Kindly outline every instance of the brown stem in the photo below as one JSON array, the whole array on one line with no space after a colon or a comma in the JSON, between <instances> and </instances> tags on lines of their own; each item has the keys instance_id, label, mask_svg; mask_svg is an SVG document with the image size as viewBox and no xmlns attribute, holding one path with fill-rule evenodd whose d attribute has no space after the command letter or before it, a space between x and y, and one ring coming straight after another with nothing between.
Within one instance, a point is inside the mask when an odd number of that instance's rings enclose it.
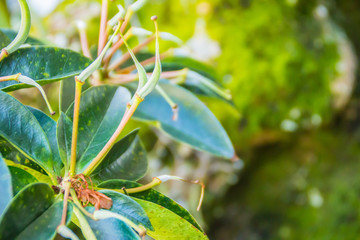
<instances>
[{"instance_id":1,"label":"brown stem","mask_svg":"<svg viewBox=\"0 0 360 240\"><path fill-rule=\"evenodd\" d=\"M114 70L120 66L129 59L130 59L131 56L129 52L127 52L119 59L112 64L110 65L108 69L111 71ZM132 50L134 54L135 54L154 40L155 40L155 35L153 35L145 40L145 41L141 43Z\"/></svg>"},{"instance_id":2,"label":"brown stem","mask_svg":"<svg viewBox=\"0 0 360 240\"><path fill-rule=\"evenodd\" d=\"M102 0L101 14L100 29L99 35L98 50L98 56L99 56L106 44L107 40L107 33L106 29L108 14L108 0Z\"/></svg>"},{"instance_id":3,"label":"brown stem","mask_svg":"<svg viewBox=\"0 0 360 240\"><path fill-rule=\"evenodd\" d=\"M68 199L71 185L70 181L66 183L65 191L64 196L63 209L61 221L60 225L66 225L67 212L68 204Z\"/></svg>"}]
</instances>

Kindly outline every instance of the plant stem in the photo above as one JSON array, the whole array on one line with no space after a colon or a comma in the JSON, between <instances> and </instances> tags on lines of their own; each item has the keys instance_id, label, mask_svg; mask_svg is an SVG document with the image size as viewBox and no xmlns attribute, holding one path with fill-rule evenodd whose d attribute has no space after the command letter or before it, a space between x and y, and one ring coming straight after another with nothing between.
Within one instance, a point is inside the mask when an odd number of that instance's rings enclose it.
<instances>
[{"instance_id":1,"label":"plant stem","mask_svg":"<svg viewBox=\"0 0 360 240\"><path fill-rule=\"evenodd\" d=\"M76 86L75 87L75 100L74 105L73 122L72 141L71 149L70 172L70 177L72 177L75 175L76 163L76 150L77 146L78 128L79 114L81 93L83 82L77 80L77 77L75 77Z\"/></svg>"},{"instance_id":2,"label":"plant stem","mask_svg":"<svg viewBox=\"0 0 360 240\"><path fill-rule=\"evenodd\" d=\"M71 182L70 181L66 183L64 197L63 208L62 217L60 225L66 225L67 210L68 204L68 200L71 184Z\"/></svg>"},{"instance_id":3,"label":"plant stem","mask_svg":"<svg viewBox=\"0 0 360 240\"><path fill-rule=\"evenodd\" d=\"M84 55L85 56L91 59L91 54L89 48L87 36L86 31L84 27L79 28L80 42L82 51Z\"/></svg>"},{"instance_id":4,"label":"plant stem","mask_svg":"<svg viewBox=\"0 0 360 240\"><path fill-rule=\"evenodd\" d=\"M128 83L134 81L138 79L138 75L136 74L114 74L112 75L111 75L108 82L111 83L119 84L123 84ZM161 78L165 78L165 79L182 77L185 73L185 76L188 69L186 67L185 69L179 70L170 71L164 72L161 73ZM151 73L147 73L148 76L151 76Z\"/></svg>"},{"instance_id":5,"label":"plant stem","mask_svg":"<svg viewBox=\"0 0 360 240\"><path fill-rule=\"evenodd\" d=\"M119 59L109 66L109 71L114 70L120 66L128 60L131 56L129 52L127 52ZM155 35L152 36L148 38L143 42L136 46L133 50L133 52L134 54L138 52L143 48L153 41L154 39L155 41Z\"/></svg>"},{"instance_id":6,"label":"plant stem","mask_svg":"<svg viewBox=\"0 0 360 240\"><path fill-rule=\"evenodd\" d=\"M154 57L149 58L144 60L139 63L144 66L154 63L155 63L156 59L155 55ZM117 72L122 73L127 73L131 72L136 69L136 67L135 65L131 65L131 66L121 69ZM173 55L173 49L170 49L160 55L160 60L164 60L163 59Z\"/></svg>"},{"instance_id":7,"label":"plant stem","mask_svg":"<svg viewBox=\"0 0 360 240\"><path fill-rule=\"evenodd\" d=\"M122 193L130 193L128 194L136 193L144 191L151 189L156 186L160 185L162 181L158 178L154 177L152 181L150 183L143 185L139 187L126 189L111 189L111 190ZM94 187L95 190L104 190L107 188L102 188Z\"/></svg>"},{"instance_id":8,"label":"plant stem","mask_svg":"<svg viewBox=\"0 0 360 240\"><path fill-rule=\"evenodd\" d=\"M16 74L7 76L0 77L0 82L10 81L13 80L18 81L18 77L22 74L20 73Z\"/></svg>"},{"instance_id":9,"label":"plant stem","mask_svg":"<svg viewBox=\"0 0 360 240\"><path fill-rule=\"evenodd\" d=\"M101 162L116 142L118 139L124 128L134 113L138 106L138 105L144 100L141 98L137 95L135 95L135 99L128 111L126 111L118 127L112 136L103 148L98 154L92 161L88 167L84 170L83 174L86 176L90 175L93 171Z\"/></svg>"},{"instance_id":10,"label":"plant stem","mask_svg":"<svg viewBox=\"0 0 360 240\"><path fill-rule=\"evenodd\" d=\"M99 38L98 47L98 57L101 53L101 52L105 46L107 38L107 33L106 29L108 13L108 0L102 0L101 14Z\"/></svg>"},{"instance_id":11,"label":"plant stem","mask_svg":"<svg viewBox=\"0 0 360 240\"><path fill-rule=\"evenodd\" d=\"M92 214L87 211L86 210L81 204L77 197L76 193L74 189L70 189L70 193L73 201L74 203L83 213L84 214L90 218L94 220L98 220L94 218L93 214Z\"/></svg>"}]
</instances>

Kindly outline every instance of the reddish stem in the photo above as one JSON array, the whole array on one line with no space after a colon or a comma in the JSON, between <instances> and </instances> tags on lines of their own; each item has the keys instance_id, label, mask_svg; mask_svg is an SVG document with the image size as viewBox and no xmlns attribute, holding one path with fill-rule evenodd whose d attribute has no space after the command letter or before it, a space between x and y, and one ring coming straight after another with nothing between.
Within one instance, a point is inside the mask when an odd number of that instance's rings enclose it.
<instances>
[{"instance_id":1,"label":"reddish stem","mask_svg":"<svg viewBox=\"0 0 360 240\"><path fill-rule=\"evenodd\" d=\"M106 29L108 14L108 0L102 0L101 14L100 29L99 35L98 50L98 56L99 56L106 44L107 40L107 33Z\"/></svg>"}]
</instances>

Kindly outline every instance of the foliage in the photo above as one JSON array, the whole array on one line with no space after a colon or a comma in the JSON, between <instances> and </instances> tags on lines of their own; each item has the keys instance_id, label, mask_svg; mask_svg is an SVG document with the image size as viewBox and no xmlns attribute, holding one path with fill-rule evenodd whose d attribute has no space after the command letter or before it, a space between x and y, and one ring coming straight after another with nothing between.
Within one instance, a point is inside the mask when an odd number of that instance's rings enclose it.
<instances>
[{"instance_id":1,"label":"foliage","mask_svg":"<svg viewBox=\"0 0 360 240\"><path fill-rule=\"evenodd\" d=\"M92 56L86 42L85 28L79 27L84 55L69 49L50 46L35 37L27 37L30 24L25 0L20 0L22 13L21 30L17 34L8 29L0 29L0 45L2 49L0 58L0 162L2 198L0 204L0 239L53 239L57 233L66 238L77 239L76 228L82 229L78 236L88 239L138 239L146 234L156 239L207 239L206 234L188 211L171 199L151 188L169 180L179 180L203 185L198 181L192 181L169 175L155 177L151 183L143 185L136 183L146 173L148 164L145 150L138 135L139 129L135 129L125 136L123 130L132 116L158 127L177 141L183 142L196 149L221 157L229 159L235 156L233 147L224 129L209 109L196 97L195 93L226 99L229 94L206 73L207 66L190 58L171 58L163 63L163 73L160 68L159 37L169 38L170 34L159 34L155 17L151 18L155 23L155 34L150 32L147 44L155 40L156 44L155 55L138 51L136 47L132 49L127 45L127 40L137 37L128 25L133 14L141 9L146 1L139 1L127 6L126 12L119 6L120 12L107 24L106 14L102 13L102 18L99 36L98 53ZM8 93L19 89L35 86L41 91L41 85L61 81L59 113L52 117L41 111L23 104ZM151 57L141 63L146 66L147 71L154 71L150 78L136 58L147 55ZM115 9L107 6L107 1L103 1L102 10ZM127 51L119 48L122 44L126 45ZM160 74L162 79L158 85Z\"/></svg>"}]
</instances>

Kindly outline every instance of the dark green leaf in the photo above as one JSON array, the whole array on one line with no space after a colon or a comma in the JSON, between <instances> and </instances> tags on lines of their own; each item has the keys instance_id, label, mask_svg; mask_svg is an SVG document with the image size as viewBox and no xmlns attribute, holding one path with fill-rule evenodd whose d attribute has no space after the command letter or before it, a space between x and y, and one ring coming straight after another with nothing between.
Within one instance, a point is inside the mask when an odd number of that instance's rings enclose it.
<instances>
[{"instance_id":1,"label":"dark green leaf","mask_svg":"<svg viewBox=\"0 0 360 240\"><path fill-rule=\"evenodd\" d=\"M47 209L38 217L31 222L31 224L26 227L16 238L18 240L40 240L38 239L50 240L54 238L56 234L56 229L59 225L61 221L63 206L63 201L60 201L53 204ZM72 210L72 204L68 204L67 219L67 223L69 223L71 218ZM28 211L32 211L29 208Z\"/></svg>"},{"instance_id":2,"label":"dark green leaf","mask_svg":"<svg viewBox=\"0 0 360 240\"><path fill-rule=\"evenodd\" d=\"M139 239L140 239L138 235L134 232L134 230L122 221L112 218L96 221L92 220L89 218L87 218L88 222L94 233L97 239L98 240L120 239L128 240ZM86 209L90 212L94 212L94 207L87 207Z\"/></svg>"},{"instance_id":3,"label":"dark green leaf","mask_svg":"<svg viewBox=\"0 0 360 240\"><path fill-rule=\"evenodd\" d=\"M156 91L154 91L149 95L145 99L139 106L134 115L134 116L140 120L153 121L157 122L159 127L176 140L186 143L197 149L205 151L215 155L227 158L232 158L234 155L234 151L233 146L227 134L219 122L213 114L195 95L181 87L173 84L163 82L159 84L163 89L178 106L178 118L176 121L172 120L172 109L162 96Z\"/></svg>"},{"instance_id":4,"label":"dark green leaf","mask_svg":"<svg viewBox=\"0 0 360 240\"><path fill-rule=\"evenodd\" d=\"M0 155L0 189L1 193L0 202L0 214L1 216L4 211L4 210L8 204L11 200L13 194L12 190L12 186L11 177L9 170L1 156L1 153Z\"/></svg>"},{"instance_id":5,"label":"dark green leaf","mask_svg":"<svg viewBox=\"0 0 360 240\"><path fill-rule=\"evenodd\" d=\"M26 186L30 184L38 181L36 178L29 173L19 168L11 166L9 166L9 169L11 173L12 186L13 190L13 194L15 195L22 189Z\"/></svg>"},{"instance_id":6,"label":"dark green leaf","mask_svg":"<svg viewBox=\"0 0 360 240\"><path fill-rule=\"evenodd\" d=\"M100 151L113 134L118 126L125 111L126 105L130 100L130 93L126 88L102 85L104 86L93 87L84 92L81 97L79 120L79 124L77 148L77 172L79 173L83 171L91 161ZM73 112L73 104L66 113L72 120Z\"/></svg>"},{"instance_id":7,"label":"dark green leaf","mask_svg":"<svg viewBox=\"0 0 360 240\"><path fill-rule=\"evenodd\" d=\"M64 166L69 166L70 162L71 149L72 129L72 122L62 111L58 121L57 126L56 134L58 145L59 150L62 162L66 165Z\"/></svg>"},{"instance_id":8,"label":"dark green leaf","mask_svg":"<svg viewBox=\"0 0 360 240\"><path fill-rule=\"evenodd\" d=\"M74 77L70 77L61 81L60 90L60 98L59 100L60 104L60 109L61 111L66 112L66 111L74 101L75 91L75 82ZM87 82L89 81L85 81L84 85L82 86L82 90L83 92L89 88L90 86L91 85Z\"/></svg>"},{"instance_id":9,"label":"dark green leaf","mask_svg":"<svg viewBox=\"0 0 360 240\"><path fill-rule=\"evenodd\" d=\"M6 76L20 73L37 81L41 85L49 83L73 76L77 75L91 63L91 60L72 50L43 46L38 46L34 47L27 47L19 49L0 62L0 76ZM20 88L29 87L31 86L13 81L0 82L0 88L4 91L12 91Z\"/></svg>"},{"instance_id":10,"label":"dark green leaf","mask_svg":"<svg viewBox=\"0 0 360 240\"><path fill-rule=\"evenodd\" d=\"M0 31L0 35L1 33L1 32L7 36L9 38L10 42L16 37L17 33L16 31L9 29L1 28ZM25 43L33 45L43 45L44 43L44 42L30 36L28 36L28 37L25 42Z\"/></svg>"},{"instance_id":11,"label":"dark green leaf","mask_svg":"<svg viewBox=\"0 0 360 240\"><path fill-rule=\"evenodd\" d=\"M111 207L110 211L121 215L138 225L142 225L148 229L153 229L148 217L147 216L145 212L137 202L136 202L131 198L121 193L110 190L102 190L98 192L100 192L106 195L112 199L113 203L112 207Z\"/></svg>"},{"instance_id":12,"label":"dark green leaf","mask_svg":"<svg viewBox=\"0 0 360 240\"><path fill-rule=\"evenodd\" d=\"M31 111L38 121L45 133L48 139L50 146L51 149L54 168L55 173L59 176L61 175L60 173L63 166L60 157L57 140L56 135L56 131L57 123L51 118L40 110L30 107L28 107L30 111Z\"/></svg>"},{"instance_id":13,"label":"dark green leaf","mask_svg":"<svg viewBox=\"0 0 360 240\"><path fill-rule=\"evenodd\" d=\"M167 240L168 239L189 239L193 240L198 239L208 239L206 235L187 221L171 211L161 206L148 201L143 200L139 199L135 199L143 208L147 214L155 230L148 230L147 233L149 236L155 239Z\"/></svg>"},{"instance_id":14,"label":"dark green leaf","mask_svg":"<svg viewBox=\"0 0 360 240\"><path fill-rule=\"evenodd\" d=\"M25 156L7 141L4 138L0 137L0 152L3 156L4 159L14 162L16 164L20 164L27 167L35 170L43 174L47 174L46 173L42 167L41 167L36 163Z\"/></svg>"},{"instance_id":15,"label":"dark green leaf","mask_svg":"<svg viewBox=\"0 0 360 240\"><path fill-rule=\"evenodd\" d=\"M29 185L17 194L12 200L8 206L5 210L1 218L0 223L0 239L13 239L17 236L29 226L29 224L33 223L35 219L42 215L52 204L54 199L54 195L53 191L47 184L43 183L36 183Z\"/></svg>"},{"instance_id":16,"label":"dark green leaf","mask_svg":"<svg viewBox=\"0 0 360 240\"><path fill-rule=\"evenodd\" d=\"M184 208L173 200L162 194L152 189L136 193L130 194L130 196L134 198L138 198L144 200L157 204L173 212L183 218L194 226L201 231L203 231L200 226L189 212ZM110 180L100 184L99 187L103 188L116 189L120 189L124 187L127 189L141 186L141 184L135 182L123 180Z\"/></svg>"},{"instance_id":17,"label":"dark green leaf","mask_svg":"<svg viewBox=\"0 0 360 240\"><path fill-rule=\"evenodd\" d=\"M39 123L35 117L28 108L23 105L13 97L4 92L0 91L0 103L1 101L0 110L0 135L15 147L19 151L29 159L37 163L49 173L54 173L51 149L46 135Z\"/></svg>"},{"instance_id":18,"label":"dark green leaf","mask_svg":"<svg viewBox=\"0 0 360 240\"><path fill-rule=\"evenodd\" d=\"M147 162L146 151L140 141L140 138L137 136L138 130L134 130L125 137L118 142L114 146L106 156L102 162L96 169L93 174L93 178L101 180L116 179L138 180L144 176L147 170Z\"/></svg>"},{"instance_id":19,"label":"dark green leaf","mask_svg":"<svg viewBox=\"0 0 360 240\"><path fill-rule=\"evenodd\" d=\"M5 161L9 168L10 167L20 169L32 175L36 180L36 182L48 183L46 184L51 185L53 184L53 183L50 177L34 169L21 164L16 163L10 160L5 160Z\"/></svg>"}]
</instances>

